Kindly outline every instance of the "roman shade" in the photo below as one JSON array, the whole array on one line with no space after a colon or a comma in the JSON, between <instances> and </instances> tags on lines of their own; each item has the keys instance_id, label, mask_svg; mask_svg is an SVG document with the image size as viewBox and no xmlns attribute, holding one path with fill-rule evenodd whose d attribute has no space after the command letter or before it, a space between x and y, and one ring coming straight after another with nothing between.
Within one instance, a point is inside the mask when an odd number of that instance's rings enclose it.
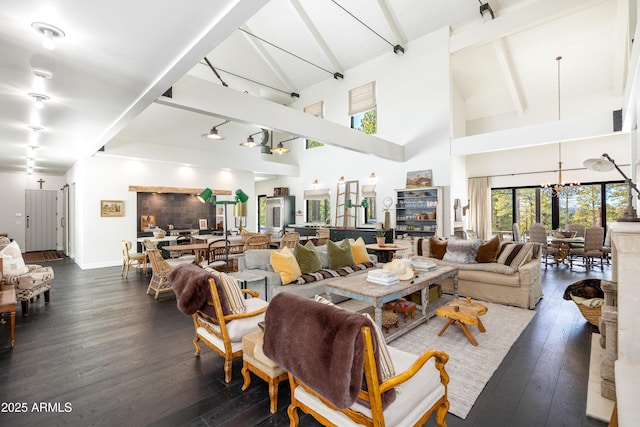
<instances>
[{"instance_id":1,"label":"roman shade","mask_svg":"<svg viewBox=\"0 0 640 427\"><path fill-rule=\"evenodd\" d=\"M349 93L349 116L364 112L373 108L376 106L375 85L375 81L374 81L350 90Z\"/></svg>"},{"instance_id":2,"label":"roman shade","mask_svg":"<svg viewBox=\"0 0 640 427\"><path fill-rule=\"evenodd\" d=\"M304 190L304 200L326 200L330 199L330 189L328 188L321 188L323 189L318 189Z\"/></svg>"},{"instance_id":3,"label":"roman shade","mask_svg":"<svg viewBox=\"0 0 640 427\"><path fill-rule=\"evenodd\" d=\"M303 112L309 114L314 115L314 116L322 118L324 117L323 112L324 112L323 101L319 101L319 102L312 104L308 106L304 107Z\"/></svg>"}]
</instances>

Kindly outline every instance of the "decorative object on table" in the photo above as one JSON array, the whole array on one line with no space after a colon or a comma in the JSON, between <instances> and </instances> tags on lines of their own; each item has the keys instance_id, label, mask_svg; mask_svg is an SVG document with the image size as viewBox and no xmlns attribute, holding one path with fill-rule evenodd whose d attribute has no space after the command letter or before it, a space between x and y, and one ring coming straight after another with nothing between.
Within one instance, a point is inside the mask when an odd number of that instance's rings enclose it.
<instances>
[{"instance_id":1,"label":"decorative object on table","mask_svg":"<svg viewBox=\"0 0 640 427\"><path fill-rule=\"evenodd\" d=\"M201 202L205 203L208 201L215 205L224 205L224 233L225 237L228 233L227 218L227 204L235 205L239 203L245 203L250 197L240 189L236 189L234 200L225 200L217 201L213 191L209 188L205 188L197 197ZM229 244L227 239L225 238L225 260L226 266L225 271L228 272L229 254Z\"/></svg>"},{"instance_id":2,"label":"decorative object on table","mask_svg":"<svg viewBox=\"0 0 640 427\"><path fill-rule=\"evenodd\" d=\"M421 171L411 171L407 172L406 184L406 188L415 188L432 187L432 170L423 170Z\"/></svg>"},{"instance_id":3,"label":"decorative object on table","mask_svg":"<svg viewBox=\"0 0 640 427\"><path fill-rule=\"evenodd\" d=\"M101 217L124 217L124 201L120 200L100 200L100 207Z\"/></svg>"},{"instance_id":4,"label":"decorative object on table","mask_svg":"<svg viewBox=\"0 0 640 427\"><path fill-rule=\"evenodd\" d=\"M378 245L379 246L384 247L385 245L386 235L386 231L382 230L379 230L375 232L376 242Z\"/></svg>"},{"instance_id":5,"label":"decorative object on table","mask_svg":"<svg viewBox=\"0 0 640 427\"><path fill-rule=\"evenodd\" d=\"M572 300L588 323L598 328L599 319L601 315L601 307L604 303L604 292L602 291L600 279L585 279L575 282L567 287L563 295L563 299L568 300Z\"/></svg>"},{"instance_id":6,"label":"decorative object on table","mask_svg":"<svg viewBox=\"0 0 640 427\"><path fill-rule=\"evenodd\" d=\"M606 172L611 170L614 168L623 176L628 187L628 201L622 217L618 218L618 221L627 222L635 222L640 220L637 216L637 212L633 205L633 190L636 191L638 199L640 199L640 192L634 182L625 175L615 162L608 154L604 153L600 159L588 159L583 162L583 165L589 169L600 172Z\"/></svg>"},{"instance_id":7,"label":"decorative object on table","mask_svg":"<svg viewBox=\"0 0 640 427\"><path fill-rule=\"evenodd\" d=\"M208 223L207 219L199 219L198 222L200 231L201 230L206 230L208 227Z\"/></svg>"},{"instance_id":8,"label":"decorative object on table","mask_svg":"<svg viewBox=\"0 0 640 427\"><path fill-rule=\"evenodd\" d=\"M383 265L383 270L390 271L396 273L399 280L409 280L414 276L414 272L412 268L407 266L407 264L400 259L395 259L390 262Z\"/></svg>"},{"instance_id":9,"label":"decorative object on table","mask_svg":"<svg viewBox=\"0 0 640 427\"><path fill-rule=\"evenodd\" d=\"M385 214L384 223L384 229L389 229L391 224L390 223L390 209L393 204L393 200L390 196L386 196L383 200L383 210Z\"/></svg>"},{"instance_id":10,"label":"decorative object on table","mask_svg":"<svg viewBox=\"0 0 640 427\"><path fill-rule=\"evenodd\" d=\"M160 239L166 237L166 231L165 231L161 229L154 229L153 234L154 238Z\"/></svg>"},{"instance_id":11,"label":"decorative object on table","mask_svg":"<svg viewBox=\"0 0 640 427\"><path fill-rule=\"evenodd\" d=\"M156 219L155 215L149 214L141 214L140 219L140 230L147 230L156 226Z\"/></svg>"},{"instance_id":12,"label":"decorative object on table","mask_svg":"<svg viewBox=\"0 0 640 427\"><path fill-rule=\"evenodd\" d=\"M427 258L418 256L410 259L414 268L418 270L425 271L434 270L437 266L433 261L429 261Z\"/></svg>"},{"instance_id":13,"label":"decorative object on table","mask_svg":"<svg viewBox=\"0 0 640 427\"><path fill-rule=\"evenodd\" d=\"M384 285L392 285L399 284L399 280L397 274L394 272L382 269L369 270L367 277L367 281L372 283Z\"/></svg>"}]
</instances>

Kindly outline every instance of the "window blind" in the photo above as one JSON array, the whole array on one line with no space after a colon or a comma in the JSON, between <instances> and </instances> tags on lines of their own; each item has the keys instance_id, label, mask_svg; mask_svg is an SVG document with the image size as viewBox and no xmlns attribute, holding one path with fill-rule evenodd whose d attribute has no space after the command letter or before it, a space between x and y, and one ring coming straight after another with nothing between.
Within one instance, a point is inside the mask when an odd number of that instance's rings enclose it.
<instances>
[{"instance_id":1,"label":"window blind","mask_svg":"<svg viewBox=\"0 0 640 427\"><path fill-rule=\"evenodd\" d=\"M364 112L373 108L376 106L375 85L375 81L374 81L350 90L349 93L349 116Z\"/></svg>"},{"instance_id":2,"label":"window blind","mask_svg":"<svg viewBox=\"0 0 640 427\"><path fill-rule=\"evenodd\" d=\"M321 189L304 190L304 200L326 200L330 199L330 189L328 188L324 188L322 189Z\"/></svg>"},{"instance_id":3,"label":"window blind","mask_svg":"<svg viewBox=\"0 0 640 427\"><path fill-rule=\"evenodd\" d=\"M323 118L323 101L319 101L319 102L313 104L306 107L304 107L304 112L318 117Z\"/></svg>"}]
</instances>

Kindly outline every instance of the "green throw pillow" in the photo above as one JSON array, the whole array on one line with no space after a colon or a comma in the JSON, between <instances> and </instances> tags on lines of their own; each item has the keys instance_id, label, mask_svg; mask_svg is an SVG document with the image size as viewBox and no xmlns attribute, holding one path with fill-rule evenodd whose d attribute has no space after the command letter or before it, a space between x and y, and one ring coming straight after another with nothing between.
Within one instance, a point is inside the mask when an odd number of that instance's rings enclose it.
<instances>
[{"instance_id":1,"label":"green throw pillow","mask_svg":"<svg viewBox=\"0 0 640 427\"><path fill-rule=\"evenodd\" d=\"M301 273L304 274L315 272L321 269L322 267L321 259L315 249L315 247L311 241L308 241L304 246L299 243L296 243L295 250L295 257L301 269Z\"/></svg>"},{"instance_id":2,"label":"green throw pillow","mask_svg":"<svg viewBox=\"0 0 640 427\"><path fill-rule=\"evenodd\" d=\"M335 270L344 267L351 266L355 265L354 259L352 254L350 242L346 238L343 241L337 244L329 240L327 246L329 261L329 269Z\"/></svg>"}]
</instances>

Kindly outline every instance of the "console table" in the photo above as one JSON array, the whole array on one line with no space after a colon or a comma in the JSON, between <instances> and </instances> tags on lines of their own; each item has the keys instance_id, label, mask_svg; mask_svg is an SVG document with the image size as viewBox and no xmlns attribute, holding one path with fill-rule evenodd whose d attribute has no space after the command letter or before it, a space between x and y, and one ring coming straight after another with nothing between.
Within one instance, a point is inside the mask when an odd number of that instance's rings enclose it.
<instances>
[{"instance_id":1,"label":"console table","mask_svg":"<svg viewBox=\"0 0 640 427\"><path fill-rule=\"evenodd\" d=\"M9 312L10 314L10 333L11 347L13 347L15 343L15 317L16 307L17 303L15 290L13 285L4 285L3 289L0 293L0 313Z\"/></svg>"}]
</instances>

